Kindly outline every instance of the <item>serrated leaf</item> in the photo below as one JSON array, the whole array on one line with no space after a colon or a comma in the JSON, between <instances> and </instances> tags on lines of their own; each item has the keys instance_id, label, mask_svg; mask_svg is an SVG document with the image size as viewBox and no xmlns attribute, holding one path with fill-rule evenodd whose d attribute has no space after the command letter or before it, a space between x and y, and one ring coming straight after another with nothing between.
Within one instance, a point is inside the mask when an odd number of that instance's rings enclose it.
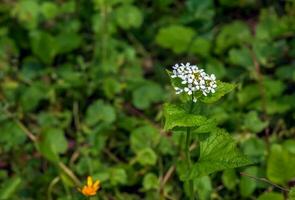
<instances>
[{"instance_id":1,"label":"serrated leaf","mask_svg":"<svg viewBox=\"0 0 295 200\"><path fill-rule=\"evenodd\" d=\"M193 166L191 171L189 172L187 177L183 177L186 179L193 179L199 177L205 176L217 171L244 166L251 164L251 161L236 148L236 145L233 139L225 130L221 129L216 129L216 132L212 132L210 136L205 140L200 142L200 156L198 161Z\"/></svg>"},{"instance_id":2,"label":"serrated leaf","mask_svg":"<svg viewBox=\"0 0 295 200\"><path fill-rule=\"evenodd\" d=\"M279 145L273 145L271 148L270 154L267 163L267 177L272 181L275 183L284 185L285 184L292 179L295 178L295 155L291 153L290 152Z\"/></svg>"},{"instance_id":3,"label":"serrated leaf","mask_svg":"<svg viewBox=\"0 0 295 200\"><path fill-rule=\"evenodd\" d=\"M213 103L220 99L222 97L226 94L232 91L236 86L234 84L226 83L221 81L217 81L217 85L216 92L207 96L202 96L199 100L205 103Z\"/></svg>"},{"instance_id":4,"label":"serrated leaf","mask_svg":"<svg viewBox=\"0 0 295 200\"><path fill-rule=\"evenodd\" d=\"M204 125L208 122L208 119L207 118L200 115L190 114L189 114L187 109L184 107L179 105L171 104L168 103L164 105L164 112L165 122L164 129L167 130L173 129L175 127L195 127L199 126Z\"/></svg>"}]
</instances>

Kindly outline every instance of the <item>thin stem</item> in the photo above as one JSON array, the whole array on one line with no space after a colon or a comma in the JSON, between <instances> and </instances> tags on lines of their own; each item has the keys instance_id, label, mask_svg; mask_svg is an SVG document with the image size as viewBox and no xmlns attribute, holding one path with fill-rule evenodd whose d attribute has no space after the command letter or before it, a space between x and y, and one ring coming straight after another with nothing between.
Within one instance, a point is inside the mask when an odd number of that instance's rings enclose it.
<instances>
[{"instance_id":1,"label":"thin stem","mask_svg":"<svg viewBox=\"0 0 295 200\"><path fill-rule=\"evenodd\" d=\"M191 158L189 149L191 138L191 129L192 128L188 127L186 133L185 151L186 158L188 170L192 169L191 168ZM194 200L193 191L193 180L190 180L188 181L189 185L189 194L190 200ZM189 113L190 114L191 114L193 110L194 103L193 100L193 94L192 97L190 106Z\"/></svg>"},{"instance_id":2,"label":"thin stem","mask_svg":"<svg viewBox=\"0 0 295 200\"><path fill-rule=\"evenodd\" d=\"M255 180L264 182L269 184L283 191L288 192L290 191L286 188L280 186L274 183L273 183L267 179L265 178L261 178L257 177L241 172L239 173L243 176L246 176Z\"/></svg>"}]
</instances>

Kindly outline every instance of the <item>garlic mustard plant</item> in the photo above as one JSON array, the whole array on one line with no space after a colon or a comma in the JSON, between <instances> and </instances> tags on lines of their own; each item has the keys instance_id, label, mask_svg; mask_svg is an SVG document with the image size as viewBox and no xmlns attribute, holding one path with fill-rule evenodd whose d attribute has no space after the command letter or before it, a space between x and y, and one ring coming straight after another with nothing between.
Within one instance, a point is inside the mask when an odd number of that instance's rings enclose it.
<instances>
[{"instance_id":1,"label":"garlic mustard plant","mask_svg":"<svg viewBox=\"0 0 295 200\"><path fill-rule=\"evenodd\" d=\"M185 186L189 199L193 200L197 198L197 191L194 190L195 188L193 180L221 170L243 166L251 164L247 157L242 154L236 147L233 139L225 130L218 127L214 120L208 118L197 109L195 105L199 103L198 107L206 106L206 104L211 104L219 100L220 98L234 89L235 85L217 80L214 74L208 74L202 69L189 63L175 64L168 73L171 78L171 81L177 95L181 95L185 98L180 98L181 102L173 103L166 103L164 106L164 113L165 121L164 130L184 130L184 132L181 136L179 142L180 148L184 140L184 146L185 160L181 159L176 162L176 166L179 177L181 181L186 182ZM199 151L195 152L191 152L192 143L198 146ZM206 134L206 139L198 140L197 134ZM193 157L198 159L192 159L191 153L195 153Z\"/></svg>"}]
</instances>

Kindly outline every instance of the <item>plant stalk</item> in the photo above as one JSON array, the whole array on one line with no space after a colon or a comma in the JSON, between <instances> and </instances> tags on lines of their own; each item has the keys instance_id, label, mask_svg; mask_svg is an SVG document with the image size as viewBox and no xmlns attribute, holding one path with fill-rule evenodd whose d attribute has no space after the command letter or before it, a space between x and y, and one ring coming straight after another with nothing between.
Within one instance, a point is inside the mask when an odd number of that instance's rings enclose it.
<instances>
[{"instance_id":1,"label":"plant stalk","mask_svg":"<svg viewBox=\"0 0 295 200\"><path fill-rule=\"evenodd\" d=\"M191 139L191 129L189 126L186 131L186 136L185 147L185 151L187 166L188 170L191 170L191 159L190 152L189 148ZM193 180L189 180L188 182L189 186L189 196L190 200L194 200L195 199L193 193ZM189 113L190 114L192 113L194 104L193 99L193 94L192 97L190 106Z\"/></svg>"}]
</instances>

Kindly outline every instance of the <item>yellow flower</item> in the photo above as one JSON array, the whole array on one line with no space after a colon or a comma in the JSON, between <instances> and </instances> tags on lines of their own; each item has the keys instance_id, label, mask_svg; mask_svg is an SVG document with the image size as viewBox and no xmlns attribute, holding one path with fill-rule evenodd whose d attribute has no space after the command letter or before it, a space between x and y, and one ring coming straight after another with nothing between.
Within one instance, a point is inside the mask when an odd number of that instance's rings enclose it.
<instances>
[{"instance_id":1,"label":"yellow flower","mask_svg":"<svg viewBox=\"0 0 295 200\"><path fill-rule=\"evenodd\" d=\"M88 176L87 179L87 184L82 187L84 188L78 188L78 189L83 195L88 196L92 196L96 195L96 194L99 189L101 189L100 181L98 180L93 183L93 180L91 176Z\"/></svg>"}]
</instances>

